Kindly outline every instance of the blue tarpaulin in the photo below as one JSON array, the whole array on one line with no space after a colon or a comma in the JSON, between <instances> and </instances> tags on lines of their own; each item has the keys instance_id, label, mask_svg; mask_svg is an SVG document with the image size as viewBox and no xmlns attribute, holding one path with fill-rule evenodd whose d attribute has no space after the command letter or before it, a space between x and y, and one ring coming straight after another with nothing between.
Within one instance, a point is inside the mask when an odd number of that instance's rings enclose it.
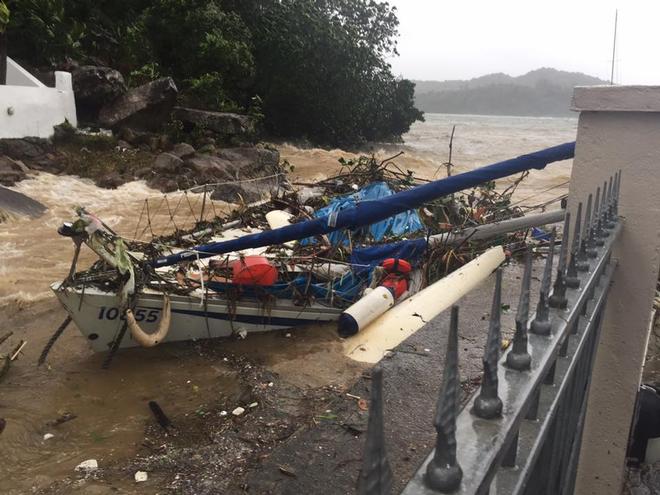
<instances>
[{"instance_id":1,"label":"blue tarpaulin","mask_svg":"<svg viewBox=\"0 0 660 495\"><path fill-rule=\"evenodd\" d=\"M353 208L348 208L334 214L260 233L244 236L237 239L212 243L195 247L192 251L185 251L153 260L152 265L157 267L170 265L198 257L203 258L246 249L267 246L329 233L343 229L354 229L373 224L420 206L429 201L494 180L532 169L542 169L549 163L568 159L574 156L575 142L570 142L452 176L423 185L376 200L360 202Z\"/></svg>"},{"instance_id":2,"label":"blue tarpaulin","mask_svg":"<svg viewBox=\"0 0 660 495\"><path fill-rule=\"evenodd\" d=\"M328 217L348 208L353 208L362 202L381 199L395 194L386 182L374 182L354 193L333 198L328 205L316 211L314 215L317 218ZM387 236L394 236L398 237L424 229L424 227L416 211L409 210L368 226L369 233L374 241L380 242ZM344 230L331 232L328 237L332 245L348 245L348 236ZM315 238L307 238L302 241L303 245L315 243Z\"/></svg>"},{"instance_id":3,"label":"blue tarpaulin","mask_svg":"<svg viewBox=\"0 0 660 495\"><path fill-rule=\"evenodd\" d=\"M373 246L361 247L355 247L352 252L350 259L351 264L354 266L354 271L359 272L363 269L370 268L381 264L384 259L391 258L405 259L415 267L422 258L427 246L427 242L426 238L415 239L402 241Z\"/></svg>"}]
</instances>

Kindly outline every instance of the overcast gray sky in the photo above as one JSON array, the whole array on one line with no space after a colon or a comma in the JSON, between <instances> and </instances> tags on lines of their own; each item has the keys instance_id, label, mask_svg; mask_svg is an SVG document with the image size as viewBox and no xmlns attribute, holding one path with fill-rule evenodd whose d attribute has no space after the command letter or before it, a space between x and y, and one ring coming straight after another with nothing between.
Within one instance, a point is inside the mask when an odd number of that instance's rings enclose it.
<instances>
[{"instance_id":1,"label":"overcast gray sky","mask_svg":"<svg viewBox=\"0 0 660 495\"><path fill-rule=\"evenodd\" d=\"M389 0L397 8L400 22L399 57L391 60L395 73L411 79L467 79L494 72L502 72L516 76L540 67L551 67L564 70L582 72L609 80L610 74L615 8L619 10L615 84L660 84L660 0L544 0L490 0Z\"/></svg>"}]
</instances>

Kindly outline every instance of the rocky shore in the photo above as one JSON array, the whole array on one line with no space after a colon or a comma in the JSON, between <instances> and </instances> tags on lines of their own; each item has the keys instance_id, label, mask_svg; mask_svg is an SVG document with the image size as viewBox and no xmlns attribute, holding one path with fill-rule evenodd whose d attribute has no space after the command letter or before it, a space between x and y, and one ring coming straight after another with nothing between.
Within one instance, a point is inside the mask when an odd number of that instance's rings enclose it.
<instances>
[{"instance_id":1,"label":"rocky shore","mask_svg":"<svg viewBox=\"0 0 660 495\"><path fill-rule=\"evenodd\" d=\"M67 122L58 126L52 139L25 138L0 140L0 185L10 186L27 179L35 172L76 175L94 180L99 187L114 188L134 180L145 180L150 187L166 192L204 185L275 176L281 172L279 152L271 146L258 144L258 123L250 116L177 106L177 87L169 76L129 89L121 73L108 67L82 66L72 70L80 130L72 128ZM231 187L217 187L214 198L232 202L253 200L262 189L248 184Z\"/></svg>"}]
</instances>

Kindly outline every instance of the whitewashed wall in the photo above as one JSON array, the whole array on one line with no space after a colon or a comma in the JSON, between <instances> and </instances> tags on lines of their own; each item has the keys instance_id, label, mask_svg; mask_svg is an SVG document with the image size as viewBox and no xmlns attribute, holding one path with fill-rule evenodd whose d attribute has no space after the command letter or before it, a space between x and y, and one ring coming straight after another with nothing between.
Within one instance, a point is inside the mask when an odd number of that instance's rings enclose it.
<instances>
[{"instance_id":1,"label":"whitewashed wall","mask_svg":"<svg viewBox=\"0 0 660 495\"><path fill-rule=\"evenodd\" d=\"M71 75L67 72L55 72L55 88L48 88L8 57L7 64L7 85L0 85L0 138L12 138L33 137L48 138L52 136L54 132L53 127L67 120L72 126L77 126L76 110Z\"/></svg>"}]
</instances>

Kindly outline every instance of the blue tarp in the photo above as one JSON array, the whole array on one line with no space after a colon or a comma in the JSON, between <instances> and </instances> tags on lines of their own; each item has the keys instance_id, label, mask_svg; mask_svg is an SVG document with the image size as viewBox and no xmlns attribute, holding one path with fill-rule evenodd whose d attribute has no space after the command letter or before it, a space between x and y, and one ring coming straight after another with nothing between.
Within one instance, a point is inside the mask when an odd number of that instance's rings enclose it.
<instances>
[{"instance_id":1,"label":"blue tarp","mask_svg":"<svg viewBox=\"0 0 660 495\"><path fill-rule=\"evenodd\" d=\"M570 142L466 172L410 189L378 200L366 201L332 215L318 218L265 232L244 236L237 239L197 246L191 251L186 251L153 260L151 264L156 267L171 265L182 261L213 256L219 254L272 245L330 233L342 229L356 229L363 226L371 225L403 212L414 209L432 200L494 180L532 169L542 169L549 163L568 159L574 157L575 143Z\"/></svg>"},{"instance_id":2,"label":"blue tarp","mask_svg":"<svg viewBox=\"0 0 660 495\"><path fill-rule=\"evenodd\" d=\"M370 271L363 271L358 274L349 272L345 275L330 282L318 280L314 275L310 274L299 275L290 282L279 282L271 286L254 286L208 281L208 287L215 292L224 293L230 290L240 290L242 295L248 297L257 297L261 294L270 294L280 298L291 298L297 293L311 295L319 299L329 300L338 298L350 302L356 300L360 294L365 284L369 282Z\"/></svg>"},{"instance_id":3,"label":"blue tarp","mask_svg":"<svg viewBox=\"0 0 660 495\"><path fill-rule=\"evenodd\" d=\"M365 268L369 269L381 264L384 259L391 258L397 258L406 260L414 266L417 266L423 255L427 246L427 240L423 238L396 242L373 246L363 247L355 247L352 252L350 260L354 267L354 271L358 273Z\"/></svg>"},{"instance_id":4,"label":"blue tarp","mask_svg":"<svg viewBox=\"0 0 660 495\"><path fill-rule=\"evenodd\" d=\"M316 218L329 217L349 208L353 208L362 202L381 199L395 194L385 182L374 182L354 193L333 198L328 205L316 211L314 215ZM374 241L380 242L387 236L394 236L398 237L424 229L424 227L416 211L409 210L368 226L368 231ZM344 230L331 232L328 237L332 245L348 245L348 236ZM302 241L303 245L316 243L314 238L307 238Z\"/></svg>"}]
</instances>

